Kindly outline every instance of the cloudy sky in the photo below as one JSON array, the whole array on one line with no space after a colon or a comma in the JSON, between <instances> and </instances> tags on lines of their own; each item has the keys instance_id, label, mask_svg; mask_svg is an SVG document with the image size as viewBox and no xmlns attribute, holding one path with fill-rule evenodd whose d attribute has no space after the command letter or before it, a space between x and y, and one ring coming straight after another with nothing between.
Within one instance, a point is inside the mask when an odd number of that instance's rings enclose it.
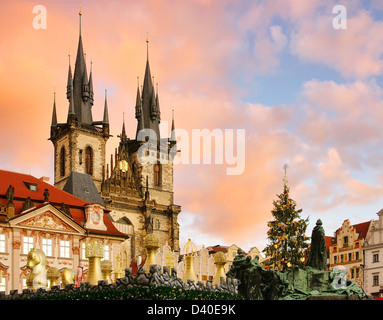
<instances>
[{"instance_id":1,"label":"cloudy sky","mask_svg":"<svg viewBox=\"0 0 383 320\"><path fill-rule=\"evenodd\" d=\"M166 120L170 121L174 108L176 127L192 136L193 129L232 130L236 142L240 131L245 129L245 139L234 143L231 153L240 156L240 150L245 150L245 168L241 174L227 175L227 169L235 166L226 156L219 164L213 153L200 154L201 161L191 161L199 157L192 148L183 147L183 161L175 166L175 202L183 207L180 216L181 248L190 237L198 246L237 244L245 250L255 246L262 250L266 243L267 222L271 219L272 200L282 191L283 165L288 164L288 178L292 197L303 210L301 217L310 219L309 236L318 218L322 219L327 235L331 235L347 219L354 224L377 218L376 214L383 206L383 99L382 95L383 53L383 1L277 0L196 0L186 1L158 0L126 1L0 1L0 168L39 176L49 176L53 184L53 147L49 137L54 91L59 122L65 121L67 112L66 87L69 53L73 57L71 63L73 69L78 40L78 12L81 3L83 40L87 62L93 61L93 76L95 91L94 120L102 120L104 92L107 88L112 137L108 142L107 154L112 153L117 144L124 112L128 136L134 138L136 126L134 111L137 77L143 79L146 57L146 39L148 35L151 71L158 85L163 125L161 133L167 137ZM335 29L332 22L337 15L332 10L339 3L347 9L347 29ZM47 9L46 29L35 29L33 7L39 4ZM211 164L203 163L203 159L211 158Z\"/></svg>"}]
</instances>

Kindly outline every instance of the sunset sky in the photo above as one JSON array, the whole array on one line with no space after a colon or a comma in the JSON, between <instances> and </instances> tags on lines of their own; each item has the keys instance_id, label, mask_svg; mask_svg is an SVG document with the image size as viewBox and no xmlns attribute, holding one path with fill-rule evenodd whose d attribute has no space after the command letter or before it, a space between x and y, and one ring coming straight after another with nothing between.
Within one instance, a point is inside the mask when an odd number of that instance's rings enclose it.
<instances>
[{"instance_id":1,"label":"sunset sky","mask_svg":"<svg viewBox=\"0 0 383 320\"><path fill-rule=\"evenodd\" d=\"M283 189L283 166L288 163L288 179L292 197L303 210L301 218L309 217L310 223L306 233L310 236L317 219L321 219L327 235L332 235L345 219L355 224L378 218L376 214L383 206L383 1L269 0L259 1L220 0L62 1L0 1L0 169L32 174L37 177L48 176L53 184L53 146L49 139L54 91L59 122L65 122L67 113L66 87L69 53L73 70L78 40L80 3L82 14L82 37L89 71L92 60L95 95L93 110L93 120L102 120L105 88L107 89L112 138L107 142L107 159L117 145L124 112L128 136L134 138L136 127L134 111L138 75L143 81L146 58L146 40L148 36L151 72L158 84L163 136L168 136L166 121L170 122L174 108L176 127L190 133L195 129L245 129L245 171L240 175L226 175L229 163L213 164L177 164L174 169L175 202L183 207L179 218L182 249L189 237L198 246L238 244L245 251L256 245L261 251L266 244L267 221L271 220L272 202ZM347 29L334 29L333 24L333 6L343 4L347 10ZM33 28L33 7L42 4L47 10L47 29Z\"/></svg>"}]
</instances>

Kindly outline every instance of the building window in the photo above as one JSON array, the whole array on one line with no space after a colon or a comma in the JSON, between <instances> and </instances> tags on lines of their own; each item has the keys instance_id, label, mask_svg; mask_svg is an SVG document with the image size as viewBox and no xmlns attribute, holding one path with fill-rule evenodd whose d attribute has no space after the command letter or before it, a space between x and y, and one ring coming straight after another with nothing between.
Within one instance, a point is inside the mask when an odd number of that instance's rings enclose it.
<instances>
[{"instance_id":1,"label":"building window","mask_svg":"<svg viewBox=\"0 0 383 320\"><path fill-rule=\"evenodd\" d=\"M28 254L30 250L34 247L34 242L33 237L29 237L25 236L23 238L23 254Z\"/></svg>"},{"instance_id":2,"label":"building window","mask_svg":"<svg viewBox=\"0 0 383 320\"><path fill-rule=\"evenodd\" d=\"M60 151L60 175L61 177L65 176L65 148L63 145Z\"/></svg>"},{"instance_id":3,"label":"building window","mask_svg":"<svg viewBox=\"0 0 383 320\"><path fill-rule=\"evenodd\" d=\"M42 242L42 249L46 256L51 256L49 257L53 256L52 251L52 239L44 239L43 237Z\"/></svg>"},{"instance_id":4,"label":"building window","mask_svg":"<svg viewBox=\"0 0 383 320\"><path fill-rule=\"evenodd\" d=\"M110 260L110 247L109 245L105 245L104 248L104 258L102 259L106 260Z\"/></svg>"},{"instance_id":5,"label":"building window","mask_svg":"<svg viewBox=\"0 0 383 320\"><path fill-rule=\"evenodd\" d=\"M155 164L154 167L154 186L160 186L160 179L161 173L160 166L159 164Z\"/></svg>"},{"instance_id":6,"label":"building window","mask_svg":"<svg viewBox=\"0 0 383 320\"><path fill-rule=\"evenodd\" d=\"M0 251L1 253L5 253L6 251L6 239L5 234L0 234Z\"/></svg>"},{"instance_id":7,"label":"building window","mask_svg":"<svg viewBox=\"0 0 383 320\"><path fill-rule=\"evenodd\" d=\"M348 236L345 236L343 240L343 245L344 247L348 246Z\"/></svg>"},{"instance_id":8,"label":"building window","mask_svg":"<svg viewBox=\"0 0 383 320\"><path fill-rule=\"evenodd\" d=\"M356 278L359 278L359 268L357 268L356 271Z\"/></svg>"},{"instance_id":9,"label":"building window","mask_svg":"<svg viewBox=\"0 0 383 320\"><path fill-rule=\"evenodd\" d=\"M334 256L334 264L338 263L337 262L337 256Z\"/></svg>"},{"instance_id":10,"label":"building window","mask_svg":"<svg viewBox=\"0 0 383 320\"><path fill-rule=\"evenodd\" d=\"M79 151L79 164L82 165L83 161L83 151L81 148Z\"/></svg>"},{"instance_id":11,"label":"building window","mask_svg":"<svg viewBox=\"0 0 383 320\"><path fill-rule=\"evenodd\" d=\"M356 252L355 255L355 259L358 260L359 260L359 252Z\"/></svg>"},{"instance_id":12,"label":"building window","mask_svg":"<svg viewBox=\"0 0 383 320\"><path fill-rule=\"evenodd\" d=\"M341 256L340 254L341 262L344 262L344 255L342 254Z\"/></svg>"},{"instance_id":13,"label":"building window","mask_svg":"<svg viewBox=\"0 0 383 320\"><path fill-rule=\"evenodd\" d=\"M93 151L91 147L89 145L86 149L85 154L85 172L88 174L92 175L93 173Z\"/></svg>"},{"instance_id":14,"label":"building window","mask_svg":"<svg viewBox=\"0 0 383 320\"><path fill-rule=\"evenodd\" d=\"M351 278L353 279L354 278L354 274L355 270L353 269L351 269Z\"/></svg>"},{"instance_id":15,"label":"building window","mask_svg":"<svg viewBox=\"0 0 383 320\"><path fill-rule=\"evenodd\" d=\"M379 275L373 275L373 286L379 286Z\"/></svg>"},{"instance_id":16,"label":"building window","mask_svg":"<svg viewBox=\"0 0 383 320\"><path fill-rule=\"evenodd\" d=\"M349 253L348 256L348 261L352 261L352 253Z\"/></svg>"},{"instance_id":17,"label":"building window","mask_svg":"<svg viewBox=\"0 0 383 320\"><path fill-rule=\"evenodd\" d=\"M379 254L378 253L374 253L373 256L373 262L379 262Z\"/></svg>"},{"instance_id":18,"label":"building window","mask_svg":"<svg viewBox=\"0 0 383 320\"><path fill-rule=\"evenodd\" d=\"M22 281L22 287L23 289L27 289L28 287L26 283L26 278L23 278Z\"/></svg>"},{"instance_id":19,"label":"building window","mask_svg":"<svg viewBox=\"0 0 383 320\"><path fill-rule=\"evenodd\" d=\"M83 241L82 246L82 259L87 259L86 256L86 248L85 250L86 245Z\"/></svg>"},{"instance_id":20,"label":"building window","mask_svg":"<svg viewBox=\"0 0 383 320\"><path fill-rule=\"evenodd\" d=\"M60 240L60 257L65 258L70 258L70 241Z\"/></svg>"},{"instance_id":21,"label":"building window","mask_svg":"<svg viewBox=\"0 0 383 320\"><path fill-rule=\"evenodd\" d=\"M0 279L0 291L4 291L5 293L6 289L6 277L3 273L3 271L0 271L1 278Z\"/></svg>"}]
</instances>

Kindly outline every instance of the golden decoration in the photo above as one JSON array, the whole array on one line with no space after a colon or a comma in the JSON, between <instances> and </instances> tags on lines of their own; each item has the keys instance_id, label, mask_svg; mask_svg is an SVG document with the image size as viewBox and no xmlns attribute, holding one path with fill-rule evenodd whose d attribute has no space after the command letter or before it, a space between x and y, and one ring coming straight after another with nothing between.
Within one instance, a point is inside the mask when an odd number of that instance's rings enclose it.
<instances>
[{"instance_id":1,"label":"golden decoration","mask_svg":"<svg viewBox=\"0 0 383 320\"><path fill-rule=\"evenodd\" d=\"M35 291L39 288L47 288L47 277L46 273L47 259L45 253L40 249L32 248L29 252L27 258L27 268L32 271L28 277L26 282L28 287L34 291Z\"/></svg>"},{"instance_id":2,"label":"golden decoration","mask_svg":"<svg viewBox=\"0 0 383 320\"><path fill-rule=\"evenodd\" d=\"M54 267L49 267L47 271L47 278L50 282L49 290L52 286L56 286L57 284L57 280L60 276L60 273L58 269Z\"/></svg>"},{"instance_id":3,"label":"golden decoration","mask_svg":"<svg viewBox=\"0 0 383 320\"><path fill-rule=\"evenodd\" d=\"M196 247L193 242L189 238L188 241L185 245L183 249L185 253L185 260L186 268L183 281L186 282L190 280L195 281L197 281L197 277L194 271L194 258L196 251Z\"/></svg>"},{"instance_id":4,"label":"golden decoration","mask_svg":"<svg viewBox=\"0 0 383 320\"><path fill-rule=\"evenodd\" d=\"M103 279L108 281L108 283L112 283L111 275L112 271L112 262L109 260L105 260L101 261L101 269L103 277Z\"/></svg>"},{"instance_id":5,"label":"golden decoration","mask_svg":"<svg viewBox=\"0 0 383 320\"><path fill-rule=\"evenodd\" d=\"M216 285L221 283L221 278L226 278L225 272L224 271L224 267L226 263L226 257L225 253L221 252L218 252L214 254L214 262L216 266L216 274L213 280L213 285Z\"/></svg>"},{"instance_id":6,"label":"golden decoration","mask_svg":"<svg viewBox=\"0 0 383 320\"><path fill-rule=\"evenodd\" d=\"M101 260L104 256L104 244L100 241L91 241L90 243L86 243L85 246L85 255L89 260L89 267L86 281L90 283L92 285L97 285L99 280L103 279L102 275L101 266Z\"/></svg>"},{"instance_id":7,"label":"golden decoration","mask_svg":"<svg viewBox=\"0 0 383 320\"><path fill-rule=\"evenodd\" d=\"M153 233L149 233L145 236L144 241L144 246L146 250L147 254L145 263L144 267L145 269L145 273L149 273L150 269L150 265L155 265L156 263L156 259L155 254L157 250L159 247L159 239L157 235Z\"/></svg>"}]
</instances>

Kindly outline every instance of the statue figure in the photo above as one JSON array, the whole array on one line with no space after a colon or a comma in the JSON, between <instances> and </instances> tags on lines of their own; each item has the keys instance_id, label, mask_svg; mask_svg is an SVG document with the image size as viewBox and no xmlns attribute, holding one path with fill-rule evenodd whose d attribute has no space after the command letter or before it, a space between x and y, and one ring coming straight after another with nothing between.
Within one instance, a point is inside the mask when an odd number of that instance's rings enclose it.
<instances>
[{"instance_id":1,"label":"statue figure","mask_svg":"<svg viewBox=\"0 0 383 320\"><path fill-rule=\"evenodd\" d=\"M33 207L34 206L32 201L30 197L28 197L23 204L22 211L24 211Z\"/></svg>"},{"instance_id":2,"label":"statue figure","mask_svg":"<svg viewBox=\"0 0 383 320\"><path fill-rule=\"evenodd\" d=\"M146 212L145 213L145 229L147 234L152 233L153 231L153 219L151 213L151 209L147 208Z\"/></svg>"},{"instance_id":3,"label":"statue figure","mask_svg":"<svg viewBox=\"0 0 383 320\"><path fill-rule=\"evenodd\" d=\"M35 291L39 288L47 288L47 275L46 271L47 261L46 256L41 249L36 249L32 248L28 254L27 259L27 268L31 270L31 272L27 279L27 286Z\"/></svg>"},{"instance_id":4,"label":"statue figure","mask_svg":"<svg viewBox=\"0 0 383 320\"><path fill-rule=\"evenodd\" d=\"M7 190L6 193L6 197L8 201L9 204L12 204L13 203L14 193L14 187L11 185L10 185Z\"/></svg>"},{"instance_id":5,"label":"statue figure","mask_svg":"<svg viewBox=\"0 0 383 320\"><path fill-rule=\"evenodd\" d=\"M44 198L44 202L49 202L49 190L47 189L45 189L43 194Z\"/></svg>"},{"instance_id":6,"label":"statue figure","mask_svg":"<svg viewBox=\"0 0 383 320\"><path fill-rule=\"evenodd\" d=\"M318 219L314 228L312 232L311 242L311 246L308 260L306 265L315 269L322 270L326 270L327 258L327 250L324 230L322 226L322 220Z\"/></svg>"}]
</instances>

